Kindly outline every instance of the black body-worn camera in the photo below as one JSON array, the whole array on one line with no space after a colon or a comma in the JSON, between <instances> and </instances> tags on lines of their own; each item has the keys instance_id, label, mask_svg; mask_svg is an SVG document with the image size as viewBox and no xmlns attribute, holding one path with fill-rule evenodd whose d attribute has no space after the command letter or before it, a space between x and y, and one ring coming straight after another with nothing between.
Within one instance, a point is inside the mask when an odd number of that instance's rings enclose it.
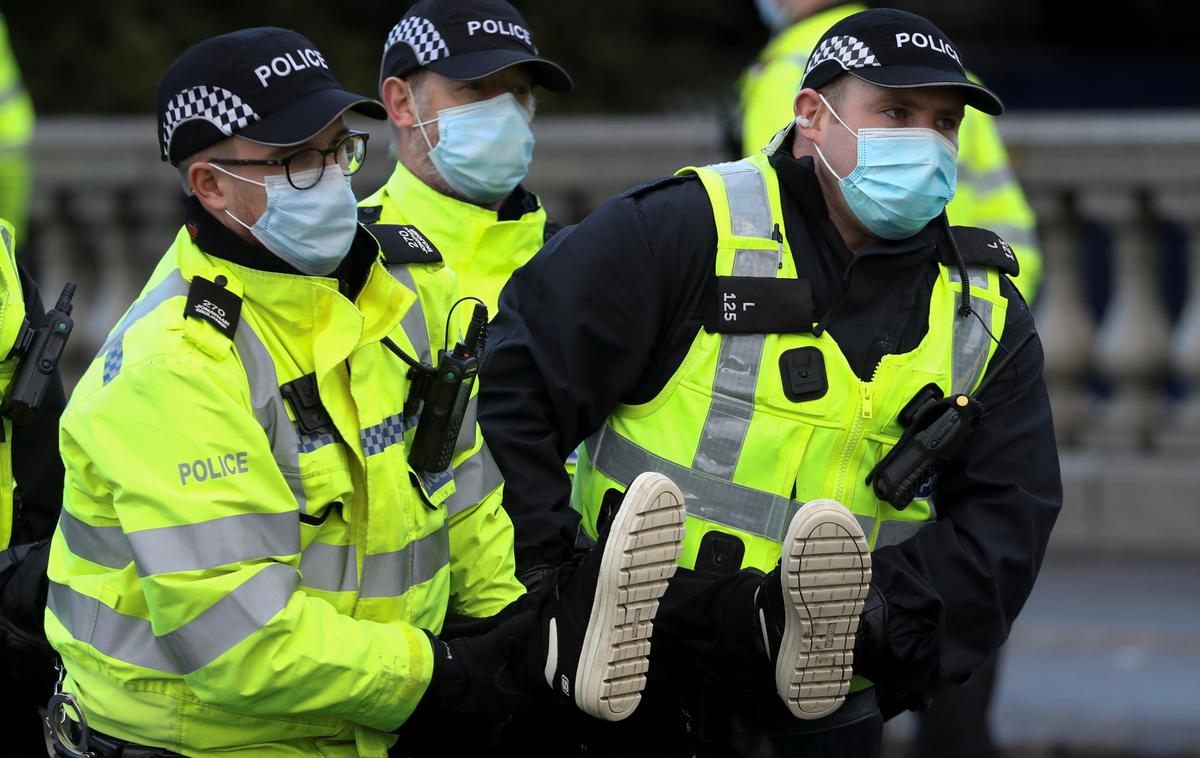
<instances>
[{"instance_id":1,"label":"black body-worn camera","mask_svg":"<svg viewBox=\"0 0 1200 758\"><path fill-rule=\"evenodd\" d=\"M464 339L456 344L453 350L439 350L437 368L424 364L414 368L410 374L413 384L404 412L407 417L419 412L420 416L408 457L410 465L416 470L440 472L449 467L475 379L478 373L479 357L486 341L487 307L477 302Z\"/></svg>"},{"instance_id":2,"label":"black body-worn camera","mask_svg":"<svg viewBox=\"0 0 1200 758\"><path fill-rule=\"evenodd\" d=\"M24 323L11 353L20 359L16 374L7 391L1 412L18 424L26 422L40 407L47 390L53 381L58 364L73 327L73 321L70 315L73 307L71 303L76 287L74 283L66 282L54 308L46 313L37 325Z\"/></svg>"}]
</instances>

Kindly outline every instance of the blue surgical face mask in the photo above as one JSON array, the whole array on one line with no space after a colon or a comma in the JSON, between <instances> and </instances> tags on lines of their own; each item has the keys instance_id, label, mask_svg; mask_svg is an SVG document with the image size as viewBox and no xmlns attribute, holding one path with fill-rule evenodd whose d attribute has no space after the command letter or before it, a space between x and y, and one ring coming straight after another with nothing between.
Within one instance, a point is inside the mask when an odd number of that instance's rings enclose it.
<instances>
[{"instance_id":1,"label":"blue surgical face mask","mask_svg":"<svg viewBox=\"0 0 1200 758\"><path fill-rule=\"evenodd\" d=\"M894 128L850 129L822 95L821 100L839 122L858 139L857 166L844 178L838 177L818 145L813 144L822 161L833 176L839 180L839 186L850 210L872 234L885 239L903 239L917 233L941 213L955 195L957 147L936 130L921 128Z\"/></svg>"},{"instance_id":2,"label":"blue surgical face mask","mask_svg":"<svg viewBox=\"0 0 1200 758\"><path fill-rule=\"evenodd\" d=\"M777 32L787 27L790 23L790 19L781 7L778 0L756 0L757 9L762 20L773 32Z\"/></svg>"},{"instance_id":3,"label":"blue surgical face mask","mask_svg":"<svg viewBox=\"0 0 1200 758\"><path fill-rule=\"evenodd\" d=\"M492 203L506 197L527 174L533 153L534 137L530 127L532 116L511 93L505 93L494 98L437 111L438 143L432 146L424 127L433 121L423 121L417 112L417 124L429 148L431 161L441 176L454 191L466 198L481 203Z\"/></svg>"},{"instance_id":4,"label":"blue surgical face mask","mask_svg":"<svg viewBox=\"0 0 1200 758\"><path fill-rule=\"evenodd\" d=\"M268 175L260 182L237 175L213 164L214 168L243 181L265 187L267 196L267 209L252 227L226 210L227 215L245 228L269 250L298 270L311 275L325 276L333 272L347 255L357 231L357 208L350 181L336 165L326 166L320 180L308 190L298 190L289 183L286 174ZM302 184L322 169L313 169L294 174L293 179Z\"/></svg>"}]
</instances>

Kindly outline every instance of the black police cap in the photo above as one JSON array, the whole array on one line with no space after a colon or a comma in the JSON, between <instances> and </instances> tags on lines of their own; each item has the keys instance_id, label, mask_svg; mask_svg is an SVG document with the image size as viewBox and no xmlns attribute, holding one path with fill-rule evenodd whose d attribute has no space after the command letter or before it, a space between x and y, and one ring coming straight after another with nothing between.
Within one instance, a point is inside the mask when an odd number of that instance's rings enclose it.
<instances>
[{"instance_id":1,"label":"black police cap","mask_svg":"<svg viewBox=\"0 0 1200 758\"><path fill-rule=\"evenodd\" d=\"M353 110L371 118L386 119L386 111L377 100L345 91L331 72L325 58L310 40L291 30L263 26L206 39L185 51L162 78L157 93L158 130L162 159L174 164L221 140L234 135L272 146L299 145L315 136L346 111Z\"/></svg>"},{"instance_id":2,"label":"black police cap","mask_svg":"<svg viewBox=\"0 0 1200 758\"><path fill-rule=\"evenodd\" d=\"M421 0L409 8L405 15L387 35L380 72L380 85L388 77L404 77L416 70L426 68L453 80L463 81L481 78L514 65L523 64L529 67L534 83L554 92L563 93L573 90L572 79L561 66L540 56L526 21L514 7L502 0Z\"/></svg>"},{"instance_id":3,"label":"black police cap","mask_svg":"<svg viewBox=\"0 0 1200 758\"><path fill-rule=\"evenodd\" d=\"M826 31L809 59L801 87L819 89L846 72L862 80L882 87L903 88L946 86L961 88L967 104L985 113L996 115L1003 113L1003 105L994 92L968 79L958 50L941 30L921 16L893 9L871 9L847 17Z\"/></svg>"}]
</instances>

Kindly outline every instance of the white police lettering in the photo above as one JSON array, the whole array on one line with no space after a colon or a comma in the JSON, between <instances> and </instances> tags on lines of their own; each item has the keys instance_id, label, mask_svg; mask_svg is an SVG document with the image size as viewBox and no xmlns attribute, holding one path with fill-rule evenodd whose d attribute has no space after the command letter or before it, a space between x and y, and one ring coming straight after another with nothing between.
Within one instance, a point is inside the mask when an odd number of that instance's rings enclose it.
<instances>
[{"instance_id":1,"label":"white police lettering","mask_svg":"<svg viewBox=\"0 0 1200 758\"><path fill-rule=\"evenodd\" d=\"M473 37L478 30L488 34L497 34L516 38L533 48L531 36L528 30L521 26L513 23L494 19L488 19L481 21L469 21L467 25L468 35Z\"/></svg>"},{"instance_id":2,"label":"white police lettering","mask_svg":"<svg viewBox=\"0 0 1200 758\"><path fill-rule=\"evenodd\" d=\"M899 33L895 34L897 48L903 47L906 43L921 48L931 49L947 55L962 65L958 54L950 44L944 40L932 37L922 33Z\"/></svg>"},{"instance_id":3,"label":"white police lettering","mask_svg":"<svg viewBox=\"0 0 1200 758\"><path fill-rule=\"evenodd\" d=\"M1011 246L1004 240L997 238L996 241L988 243L987 247L994 249L1001 249L1008 260L1016 260Z\"/></svg>"},{"instance_id":4,"label":"white police lettering","mask_svg":"<svg viewBox=\"0 0 1200 758\"><path fill-rule=\"evenodd\" d=\"M316 49L299 49L274 58L267 64L256 67L254 72L263 87L269 87L268 81L272 76L285 77L296 71L314 67L328 68L323 56Z\"/></svg>"},{"instance_id":5,"label":"white police lettering","mask_svg":"<svg viewBox=\"0 0 1200 758\"><path fill-rule=\"evenodd\" d=\"M408 246L425 254L431 254L434 249L427 239L413 228L406 226L399 227L398 233Z\"/></svg>"},{"instance_id":6,"label":"white police lettering","mask_svg":"<svg viewBox=\"0 0 1200 758\"><path fill-rule=\"evenodd\" d=\"M237 453L227 453L213 457L178 464L178 471L182 486L187 486L189 477L193 482L203 482L248 472L248 452L239 452Z\"/></svg>"},{"instance_id":7,"label":"white police lettering","mask_svg":"<svg viewBox=\"0 0 1200 758\"><path fill-rule=\"evenodd\" d=\"M223 329L228 330L230 326L230 322L227 317L224 309L218 306L208 299L204 299L203 301L195 305L194 310L198 315L207 319L218 325Z\"/></svg>"},{"instance_id":8,"label":"white police lettering","mask_svg":"<svg viewBox=\"0 0 1200 758\"><path fill-rule=\"evenodd\" d=\"M740 308L737 299L737 294L733 292L723 292L724 320L731 322L737 321L739 312L744 313L755 307L755 303L750 301L742 302Z\"/></svg>"}]
</instances>

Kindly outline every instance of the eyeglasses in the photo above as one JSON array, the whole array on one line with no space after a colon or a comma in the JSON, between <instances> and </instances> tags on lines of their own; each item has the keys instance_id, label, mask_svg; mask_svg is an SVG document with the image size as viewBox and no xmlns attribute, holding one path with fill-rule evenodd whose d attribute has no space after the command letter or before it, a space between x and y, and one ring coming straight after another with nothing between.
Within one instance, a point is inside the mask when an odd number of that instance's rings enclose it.
<instances>
[{"instance_id":1,"label":"eyeglasses","mask_svg":"<svg viewBox=\"0 0 1200 758\"><path fill-rule=\"evenodd\" d=\"M328 149L308 148L300 150L282 159L241 159L211 158L207 162L221 165L238 166L260 165L265 166L282 166L289 183L298 190L306 190L315 186L323 176L328 156L333 156L344 177L352 175L360 169L365 160L367 141L370 135L360 132L349 132Z\"/></svg>"}]
</instances>

